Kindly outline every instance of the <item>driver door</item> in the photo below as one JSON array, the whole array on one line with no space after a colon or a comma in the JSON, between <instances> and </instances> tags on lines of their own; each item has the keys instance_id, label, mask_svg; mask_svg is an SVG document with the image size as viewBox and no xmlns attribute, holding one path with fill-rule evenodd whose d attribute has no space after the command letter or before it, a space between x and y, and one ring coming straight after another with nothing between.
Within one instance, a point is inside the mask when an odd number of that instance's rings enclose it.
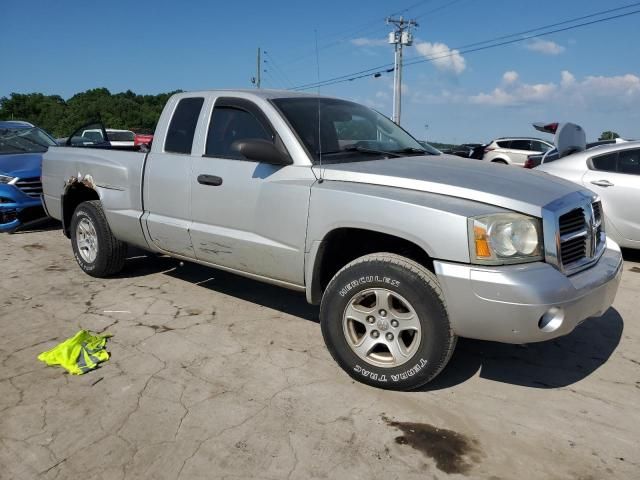
<instances>
[{"instance_id":1,"label":"driver door","mask_svg":"<svg viewBox=\"0 0 640 480\"><path fill-rule=\"evenodd\" d=\"M233 142L250 139L260 139L274 142L279 150L286 151L275 130L259 107L247 100L236 98L218 98L215 102L208 129L205 150L202 155L193 157L191 198L192 212L191 237L197 259L216 265L297 285L303 285L304 248L306 237L306 228L311 184L316 180L310 167L291 165L272 165L249 160L233 149Z\"/></svg>"}]
</instances>

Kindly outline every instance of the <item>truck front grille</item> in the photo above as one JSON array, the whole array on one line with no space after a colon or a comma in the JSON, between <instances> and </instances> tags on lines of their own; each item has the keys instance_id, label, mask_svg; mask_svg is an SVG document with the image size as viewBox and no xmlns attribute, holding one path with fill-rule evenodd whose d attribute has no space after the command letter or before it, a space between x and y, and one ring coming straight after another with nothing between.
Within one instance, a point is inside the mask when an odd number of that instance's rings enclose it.
<instances>
[{"instance_id":1,"label":"truck front grille","mask_svg":"<svg viewBox=\"0 0 640 480\"><path fill-rule=\"evenodd\" d=\"M32 177L30 178L23 178L18 180L15 185L19 189L24 193L30 197L37 198L42 194L42 185L40 177Z\"/></svg>"},{"instance_id":2,"label":"truck front grille","mask_svg":"<svg viewBox=\"0 0 640 480\"><path fill-rule=\"evenodd\" d=\"M569 211L561 215L558 220L558 228L560 240L559 262L561 267L569 273L587 265L596 260L604 247L605 238L602 221L602 209L600 201L596 201Z\"/></svg>"}]
</instances>

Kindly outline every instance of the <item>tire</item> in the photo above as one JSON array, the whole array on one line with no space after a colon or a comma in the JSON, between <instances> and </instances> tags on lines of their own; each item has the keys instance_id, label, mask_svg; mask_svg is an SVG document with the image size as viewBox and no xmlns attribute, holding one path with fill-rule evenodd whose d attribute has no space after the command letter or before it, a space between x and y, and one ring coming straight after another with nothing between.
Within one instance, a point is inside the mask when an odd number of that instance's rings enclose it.
<instances>
[{"instance_id":1,"label":"tire","mask_svg":"<svg viewBox=\"0 0 640 480\"><path fill-rule=\"evenodd\" d=\"M71 222L71 241L75 259L82 270L93 277L102 278L113 275L121 271L124 265L127 249L127 245L113 236L100 202L96 200L82 202L74 211Z\"/></svg>"},{"instance_id":2,"label":"tire","mask_svg":"<svg viewBox=\"0 0 640 480\"><path fill-rule=\"evenodd\" d=\"M447 364L454 350L457 338L451 328L443 295L435 275L418 263L398 255L387 253L377 253L358 258L341 269L331 280L324 293L321 304L320 316L322 333L328 349L336 362L355 380L376 387L393 390L409 390L417 388L429 382L437 376ZM385 307L385 297L389 306L388 311L380 312L379 306ZM379 342L370 350L364 341ZM389 333L396 343L389 341ZM400 351L396 344L402 342Z\"/></svg>"},{"instance_id":3,"label":"tire","mask_svg":"<svg viewBox=\"0 0 640 480\"><path fill-rule=\"evenodd\" d=\"M503 165L508 165L508 162L504 160L500 159L495 159L497 160L492 160L492 163Z\"/></svg>"}]
</instances>

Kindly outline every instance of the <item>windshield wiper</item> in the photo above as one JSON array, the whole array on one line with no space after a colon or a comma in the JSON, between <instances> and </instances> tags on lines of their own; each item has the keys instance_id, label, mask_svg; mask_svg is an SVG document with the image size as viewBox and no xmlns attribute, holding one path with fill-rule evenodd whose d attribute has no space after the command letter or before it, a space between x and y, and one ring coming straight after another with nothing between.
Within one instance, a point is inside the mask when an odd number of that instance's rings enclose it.
<instances>
[{"instance_id":1,"label":"windshield wiper","mask_svg":"<svg viewBox=\"0 0 640 480\"><path fill-rule=\"evenodd\" d=\"M393 151L393 153L400 154L430 154L430 153L423 149L411 147L409 147L401 150L397 150Z\"/></svg>"},{"instance_id":2,"label":"windshield wiper","mask_svg":"<svg viewBox=\"0 0 640 480\"><path fill-rule=\"evenodd\" d=\"M355 152L372 154L381 155L388 155L394 157L401 157L402 154L392 151L373 149L355 145L348 145L341 150L347 152Z\"/></svg>"}]
</instances>

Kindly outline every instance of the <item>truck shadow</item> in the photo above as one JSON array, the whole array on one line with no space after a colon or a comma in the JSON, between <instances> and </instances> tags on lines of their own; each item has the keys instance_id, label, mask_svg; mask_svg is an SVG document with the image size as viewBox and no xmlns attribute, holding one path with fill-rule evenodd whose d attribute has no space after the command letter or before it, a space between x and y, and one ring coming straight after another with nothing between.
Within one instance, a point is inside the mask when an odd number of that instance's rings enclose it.
<instances>
[{"instance_id":1,"label":"truck shadow","mask_svg":"<svg viewBox=\"0 0 640 480\"><path fill-rule=\"evenodd\" d=\"M478 373L481 378L526 387L547 389L565 387L585 378L604 365L619 344L623 332L624 322L617 310L610 308L602 317L588 319L569 335L550 341L525 345L514 345L466 339L460 339L450 363L434 381L424 387L419 391L434 391L453 387L464 382Z\"/></svg>"},{"instance_id":2,"label":"truck shadow","mask_svg":"<svg viewBox=\"0 0 640 480\"><path fill-rule=\"evenodd\" d=\"M130 249L128 253L127 265L122 273L116 277L129 278L142 276L154 273L161 273L227 295L317 323L319 322L319 307L307 304L304 293L295 292L213 268L193 263L179 261L167 256L161 256L135 249Z\"/></svg>"},{"instance_id":3,"label":"truck shadow","mask_svg":"<svg viewBox=\"0 0 640 480\"><path fill-rule=\"evenodd\" d=\"M601 317L587 320L569 335L551 341L524 345L514 345L460 338L450 364L435 380L417 391L433 391L454 387L465 382L477 374L482 378L499 382L534 388L558 388L567 386L586 378L606 362L619 344L625 323L616 309L611 308ZM221 293L313 322L319 323L319 307L307 304L304 294L288 290L194 263L183 262L169 257L131 249L125 270L118 276L128 278L160 273ZM319 334L318 341L322 341Z\"/></svg>"},{"instance_id":4,"label":"truck shadow","mask_svg":"<svg viewBox=\"0 0 640 480\"><path fill-rule=\"evenodd\" d=\"M10 234L15 235L49 231L60 230L62 229L62 224L56 220L49 217L42 217L31 221L22 225L17 229Z\"/></svg>"},{"instance_id":5,"label":"truck shadow","mask_svg":"<svg viewBox=\"0 0 640 480\"><path fill-rule=\"evenodd\" d=\"M623 259L626 261L631 262L635 262L640 263L640 249L629 249L623 248L622 251Z\"/></svg>"}]
</instances>

